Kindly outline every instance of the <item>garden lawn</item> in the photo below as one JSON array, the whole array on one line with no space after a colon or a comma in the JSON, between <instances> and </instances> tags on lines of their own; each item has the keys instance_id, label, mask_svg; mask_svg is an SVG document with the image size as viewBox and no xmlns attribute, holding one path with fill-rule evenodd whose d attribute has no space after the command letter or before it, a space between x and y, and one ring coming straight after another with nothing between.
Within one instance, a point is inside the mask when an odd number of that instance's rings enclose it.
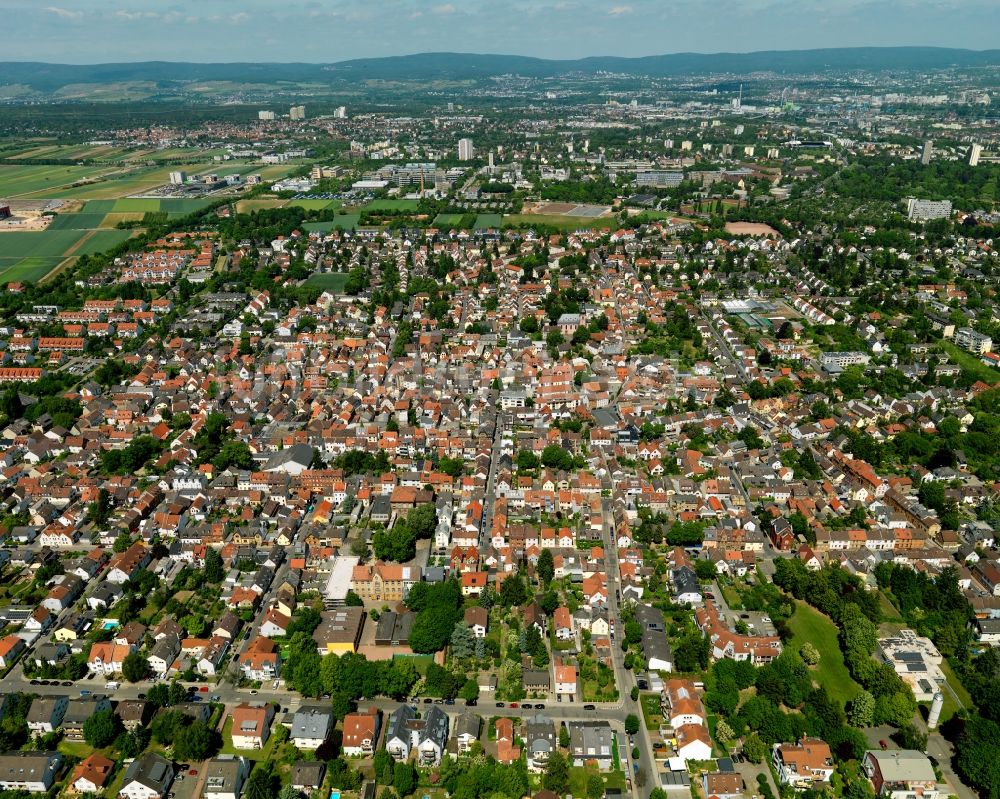
<instances>
[{"instance_id":1,"label":"garden lawn","mask_svg":"<svg viewBox=\"0 0 1000 799\"><path fill-rule=\"evenodd\" d=\"M820 653L820 662L817 667L811 669L814 679L825 688L830 698L842 704L854 698L861 688L852 679L845 664L842 652L839 647L837 627L828 617L801 601L796 601L794 613L788 623L793 635L789 645L797 651L804 643L811 642Z\"/></svg>"},{"instance_id":2,"label":"garden lawn","mask_svg":"<svg viewBox=\"0 0 1000 799\"><path fill-rule=\"evenodd\" d=\"M658 730L664 722L659 694L652 693L650 694L642 694L640 699L646 730Z\"/></svg>"}]
</instances>

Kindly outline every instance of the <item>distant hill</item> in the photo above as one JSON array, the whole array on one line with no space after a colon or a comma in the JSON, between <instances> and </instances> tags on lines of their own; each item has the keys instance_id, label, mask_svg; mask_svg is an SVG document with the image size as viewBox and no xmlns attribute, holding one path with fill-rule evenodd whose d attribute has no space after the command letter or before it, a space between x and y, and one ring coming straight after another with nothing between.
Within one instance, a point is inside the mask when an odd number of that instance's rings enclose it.
<instances>
[{"instance_id":1,"label":"distant hill","mask_svg":"<svg viewBox=\"0 0 1000 799\"><path fill-rule=\"evenodd\" d=\"M798 74L822 70L915 70L1000 65L1000 50L977 51L961 49L922 47L877 48L873 47L705 54L682 53L632 58L606 56L569 60L552 60L522 56L458 53L431 53L353 60L329 64L285 63L179 63L158 61L88 65L69 65L34 62L0 62L0 84L25 84L37 91L50 93L72 84L105 84L144 81L175 89L189 83L211 81L266 84L285 82L315 82L333 84L367 79L415 81L449 78L481 79L508 73L537 77L549 77L567 73L623 72L654 77L720 73L746 73L765 70Z\"/></svg>"}]
</instances>

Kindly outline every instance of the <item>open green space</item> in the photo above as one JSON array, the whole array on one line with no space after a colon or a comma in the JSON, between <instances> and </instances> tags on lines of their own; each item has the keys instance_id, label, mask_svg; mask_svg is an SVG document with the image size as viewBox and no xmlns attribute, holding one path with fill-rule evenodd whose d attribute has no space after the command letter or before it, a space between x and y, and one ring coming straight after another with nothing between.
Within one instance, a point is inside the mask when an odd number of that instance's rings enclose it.
<instances>
[{"instance_id":1,"label":"open green space","mask_svg":"<svg viewBox=\"0 0 1000 799\"><path fill-rule=\"evenodd\" d=\"M842 704L854 698L860 689L849 674L839 645L837 627L828 617L801 601L795 601L795 611L788 623L794 635L788 645L796 651L806 642L812 643L820 653L820 663L812 670L814 679L825 688L831 699Z\"/></svg>"},{"instance_id":2,"label":"open green space","mask_svg":"<svg viewBox=\"0 0 1000 799\"><path fill-rule=\"evenodd\" d=\"M348 277L346 273L313 273L305 282L306 286L318 288L324 291L329 291L335 293L342 293Z\"/></svg>"},{"instance_id":3,"label":"open green space","mask_svg":"<svg viewBox=\"0 0 1000 799\"><path fill-rule=\"evenodd\" d=\"M587 217L576 217L555 215L533 214L515 214L504 216L503 221L504 226L521 227L544 226L566 231L573 231L579 229L609 229L617 224L617 220L613 218L604 218L598 219Z\"/></svg>"},{"instance_id":4,"label":"open green space","mask_svg":"<svg viewBox=\"0 0 1000 799\"><path fill-rule=\"evenodd\" d=\"M948 341L942 341L941 345L951 361L970 373L978 380L991 384L1000 381L1000 371L981 362L977 356L962 349Z\"/></svg>"},{"instance_id":5,"label":"open green space","mask_svg":"<svg viewBox=\"0 0 1000 799\"><path fill-rule=\"evenodd\" d=\"M502 225L502 215L495 213L486 213L477 215L475 223L475 229L498 228Z\"/></svg>"},{"instance_id":6,"label":"open green space","mask_svg":"<svg viewBox=\"0 0 1000 799\"><path fill-rule=\"evenodd\" d=\"M307 232L329 232L338 228L345 230L354 230L358 225L360 218L360 214L356 213L352 214L339 214L332 220L328 221L304 223L303 226Z\"/></svg>"},{"instance_id":7,"label":"open green space","mask_svg":"<svg viewBox=\"0 0 1000 799\"><path fill-rule=\"evenodd\" d=\"M419 205L419 201L414 199L388 198L374 200L364 206L364 210L375 211L388 211L411 210L417 209Z\"/></svg>"}]
</instances>

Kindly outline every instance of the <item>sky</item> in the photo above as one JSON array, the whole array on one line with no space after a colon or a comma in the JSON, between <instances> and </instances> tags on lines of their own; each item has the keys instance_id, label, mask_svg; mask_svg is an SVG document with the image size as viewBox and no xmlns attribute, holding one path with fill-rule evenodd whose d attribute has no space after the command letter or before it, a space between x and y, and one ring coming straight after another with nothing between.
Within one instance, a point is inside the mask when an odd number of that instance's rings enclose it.
<instances>
[{"instance_id":1,"label":"sky","mask_svg":"<svg viewBox=\"0 0 1000 799\"><path fill-rule=\"evenodd\" d=\"M573 58L596 55L636 56L678 52L714 52L827 47L924 45L986 49L999 47L1000 3L996 0L0 0L0 61L43 61L61 63L97 63L154 60L205 62L334 62L348 59L436 51L516 54L552 58Z\"/></svg>"}]
</instances>

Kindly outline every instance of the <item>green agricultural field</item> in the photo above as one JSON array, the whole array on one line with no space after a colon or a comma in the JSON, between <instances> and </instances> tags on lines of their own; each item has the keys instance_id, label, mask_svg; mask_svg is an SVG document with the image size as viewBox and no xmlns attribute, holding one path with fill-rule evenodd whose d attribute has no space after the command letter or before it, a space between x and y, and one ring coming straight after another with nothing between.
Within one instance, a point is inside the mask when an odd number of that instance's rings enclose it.
<instances>
[{"instance_id":1,"label":"green agricultural field","mask_svg":"<svg viewBox=\"0 0 1000 799\"><path fill-rule=\"evenodd\" d=\"M548 227L566 231L573 231L579 229L609 229L617 224L617 220L613 218L606 218L598 219L587 217L575 217L556 215L528 214L506 215L503 220L503 225L507 227Z\"/></svg>"},{"instance_id":2,"label":"green agricultural field","mask_svg":"<svg viewBox=\"0 0 1000 799\"><path fill-rule=\"evenodd\" d=\"M373 200L364 207L365 210L374 211L380 210L385 211L416 210L419 205L419 201L414 199L394 199L386 198Z\"/></svg>"},{"instance_id":3,"label":"green agricultural field","mask_svg":"<svg viewBox=\"0 0 1000 799\"><path fill-rule=\"evenodd\" d=\"M15 282L37 282L55 268L63 259L59 257L50 257L43 256L23 258L19 260L0 258L0 285Z\"/></svg>"},{"instance_id":4,"label":"green agricultural field","mask_svg":"<svg viewBox=\"0 0 1000 799\"><path fill-rule=\"evenodd\" d=\"M89 214L100 214L105 215L112 212L116 201L114 200L88 200L84 205L82 213Z\"/></svg>"},{"instance_id":5,"label":"green agricultural field","mask_svg":"<svg viewBox=\"0 0 1000 799\"><path fill-rule=\"evenodd\" d=\"M48 228L49 231L58 230L80 230L95 229L100 227L106 215L103 213L84 213L60 214L53 219Z\"/></svg>"},{"instance_id":6,"label":"green agricultural field","mask_svg":"<svg viewBox=\"0 0 1000 799\"><path fill-rule=\"evenodd\" d=\"M287 201L279 198L249 198L237 201L236 206L236 212L240 214L251 213L258 210L284 207Z\"/></svg>"},{"instance_id":7,"label":"green agricultural field","mask_svg":"<svg viewBox=\"0 0 1000 799\"><path fill-rule=\"evenodd\" d=\"M108 174L115 171L114 167L100 166L68 166L36 165L24 166L0 164L0 196L9 199L24 197L74 196L72 191L62 194L75 182Z\"/></svg>"},{"instance_id":8,"label":"green agricultural field","mask_svg":"<svg viewBox=\"0 0 1000 799\"><path fill-rule=\"evenodd\" d=\"M464 217L464 214L438 214L433 221L433 226L440 228L451 228L460 226Z\"/></svg>"},{"instance_id":9,"label":"green agricultural field","mask_svg":"<svg viewBox=\"0 0 1000 799\"><path fill-rule=\"evenodd\" d=\"M161 200L157 198L123 198L115 201L112 212L117 213L140 212L156 212L160 210L160 206Z\"/></svg>"},{"instance_id":10,"label":"green agricultural field","mask_svg":"<svg viewBox=\"0 0 1000 799\"><path fill-rule=\"evenodd\" d=\"M802 601L796 601L794 613L788 623L794 635L788 645L796 651L806 642L811 642L820 652L820 663L812 670L814 679L825 688L831 699L842 704L852 700L861 688L851 677L846 666L839 646L837 626L826 616Z\"/></svg>"},{"instance_id":11,"label":"green agricultural field","mask_svg":"<svg viewBox=\"0 0 1000 799\"><path fill-rule=\"evenodd\" d=\"M502 225L502 217L500 214L490 213L477 215L474 229L498 228Z\"/></svg>"},{"instance_id":12,"label":"green agricultural field","mask_svg":"<svg viewBox=\"0 0 1000 799\"><path fill-rule=\"evenodd\" d=\"M53 257L61 257L82 239L86 232L81 230L48 230L37 232L10 232L0 233L0 253L6 258Z\"/></svg>"},{"instance_id":13,"label":"green agricultural field","mask_svg":"<svg viewBox=\"0 0 1000 799\"><path fill-rule=\"evenodd\" d=\"M83 241L73 253L75 255L94 255L111 249L130 237L132 231L111 229L94 231L90 237Z\"/></svg>"},{"instance_id":14,"label":"green agricultural field","mask_svg":"<svg viewBox=\"0 0 1000 799\"><path fill-rule=\"evenodd\" d=\"M305 281L305 285L309 287L316 288L334 293L342 293L348 277L346 273L314 273Z\"/></svg>"}]
</instances>

